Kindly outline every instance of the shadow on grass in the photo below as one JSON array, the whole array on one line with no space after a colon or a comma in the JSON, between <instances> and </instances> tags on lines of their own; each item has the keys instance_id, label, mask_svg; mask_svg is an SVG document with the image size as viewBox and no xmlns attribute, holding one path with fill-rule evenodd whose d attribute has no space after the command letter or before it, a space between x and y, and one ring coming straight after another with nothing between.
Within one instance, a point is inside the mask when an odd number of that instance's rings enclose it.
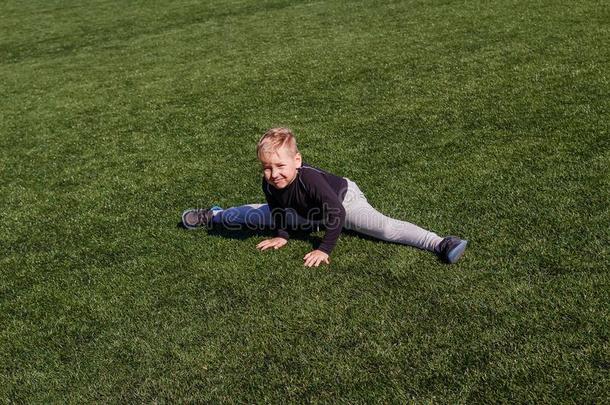
<instances>
[{"instance_id":1,"label":"shadow on grass","mask_svg":"<svg viewBox=\"0 0 610 405\"><path fill-rule=\"evenodd\" d=\"M239 240L244 240L256 237L263 237L270 238L275 236L275 231L269 228L259 229L254 229L243 227L236 229L229 229L218 226L214 226L207 230L207 234L211 236ZM311 234L313 233L326 230L323 226L318 229L308 229L292 230L290 234L290 238L311 243L314 249L318 248L322 241L321 237ZM394 244L394 243L381 240L354 231L343 229L341 235L347 235L364 240L387 244ZM178 222L176 227L190 232L190 230L185 227L182 222Z\"/></svg>"},{"instance_id":2,"label":"shadow on grass","mask_svg":"<svg viewBox=\"0 0 610 405\"><path fill-rule=\"evenodd\" d=\"M259 229L251 229L244 226L236 229L229 229L218 226L214 226L207 230L207 235L215 237L221 237L229 239L244 240L256 237L265 237L270 238L276 236L275 231L269 228ZM323 238L311 234L317 230L314 229L310 230L301 230L291 231L290 238L293 239L305 241L311 243L316 249L320 244ZM189 231L180 221L176 227Z\"/></svg>"}]
</instances>

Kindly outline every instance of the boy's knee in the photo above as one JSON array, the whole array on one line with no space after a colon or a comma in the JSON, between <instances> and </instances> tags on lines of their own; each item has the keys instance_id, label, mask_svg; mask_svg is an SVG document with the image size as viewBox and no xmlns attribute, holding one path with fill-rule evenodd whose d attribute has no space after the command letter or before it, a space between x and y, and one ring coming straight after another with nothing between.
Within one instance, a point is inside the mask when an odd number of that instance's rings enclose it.
<instances>
[{"instance_id":1,"label":"boy's knee","mask_svg":"<svg viewBox=\"0 0 610 405\"><path fill-rule=\"evenodd\" d=\"M380 232L381 234L383 239L388 240L392 240L395 238L396 234L396 230L392 225L391 223L385 222L384 222L381 227Z\"/></svg>"},{"instance_id":2,"label":"boy's knee","mask_svg":"<svg viewBox=\"0 0 610 405\"><path fill-rule=\"evenodd\" d=\"M345 221L344 227L349 230L353 230L362 233L384 240L391 240L396 237L397 231L390 221L389 222L385 216L374 215L376 216L363 216L354 221L353 217L351 221Z\"/></svg>"}]
</instances>

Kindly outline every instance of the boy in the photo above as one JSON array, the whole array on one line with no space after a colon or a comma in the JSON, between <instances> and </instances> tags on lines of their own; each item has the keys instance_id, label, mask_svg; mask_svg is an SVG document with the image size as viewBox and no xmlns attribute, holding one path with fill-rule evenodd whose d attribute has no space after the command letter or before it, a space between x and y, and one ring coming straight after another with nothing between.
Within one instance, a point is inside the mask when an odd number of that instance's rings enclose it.
<instances>
[{"instance_id":1,"label":"boy","mask_svg":"<svg viewBox=\"0 0 610 405\"><path fill-rule=\"evenodd\" d=\"M442 238L413 224L384 216L370 205L356 184L347 178L340 177L305 164L297 148L295 137L289 128L273 128L266 132L257 144L257 153L263 169L262 188L268 203L241 206L223 210L219 208L186 210L182 215L183 224L187 230L219 223L228 228L238 224L256 228L270 226L275 228L277 236L260 242L257 246L258 250L277 249L287 245L289 237L288 229L323 224L327 230L319 247L304 256L304 263L306 267L318 266L322 263L330 264L329 257L343 228L356 231L382 240L409 245L436 253L445 263L456 263L463 254L468 241L452 236Z\"/></svg>"}]
</instances>

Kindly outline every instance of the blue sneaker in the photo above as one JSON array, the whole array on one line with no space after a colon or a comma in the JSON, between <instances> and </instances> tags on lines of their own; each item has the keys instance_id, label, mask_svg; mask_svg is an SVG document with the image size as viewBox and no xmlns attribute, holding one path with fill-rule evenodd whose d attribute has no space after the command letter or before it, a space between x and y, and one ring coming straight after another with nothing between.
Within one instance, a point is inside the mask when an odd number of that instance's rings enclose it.
<instances>
[{"instance_id":1,"label":"blue sneaker","mask_svg":"<svg viewBox=\"0 0 610 405\"><path fill-rule=\"evenodd\" d=\"M463 255L467 246L468 242L467 240L463 240L457 237L453 236L448 236L443 239L439 245L437 250L437 254L442 261L449 264L453 264L457 262Z\"/></svg>"},{"instance_id":2,"label":"blue sneaker","mask_svg":"<svg viewBox=\"0 0 610 405\"><path fill-rule=\"evenodd\" d=\"M215 211L220 211L223 209L217 206L213 206L212 208L208 209L191 209L185 210L182 214L182 222L183 226L187 229L192 230L202 227L211 228L212 224L212 220Z\"/></svg>"}]
</instances>

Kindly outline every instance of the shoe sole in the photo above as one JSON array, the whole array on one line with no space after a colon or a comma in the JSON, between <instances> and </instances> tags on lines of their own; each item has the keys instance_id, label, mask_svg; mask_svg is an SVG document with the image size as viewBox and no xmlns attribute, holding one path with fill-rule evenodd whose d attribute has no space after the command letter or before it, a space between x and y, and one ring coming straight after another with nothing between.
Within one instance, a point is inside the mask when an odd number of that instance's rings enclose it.
<instances>
[{"instance_id":1,"label":"shoe sole","mask_svg":"<svg viewBox=\"0 0 610 405\"><path fill-rule=\"evenodd\" d=\"M467 240L462 240L455 248L451 250L447 256L448 261L451 265L452 264L456 263L463 255L467 246L468 242Z\"/></svg>"},{"instance_id":2,"label":"shoe sole","mask_svg":"<svg viewBox=\"0 0 610 405\"><path fill-rule=\"evenodd\" d=\"M187 229L190 230L196 230L197 228L197 226L189 225L186 221L186 215L191 212L195 210L193 209L188 209L183 212L181 217L183 226Z\"/></svg>"}]
</instances>

